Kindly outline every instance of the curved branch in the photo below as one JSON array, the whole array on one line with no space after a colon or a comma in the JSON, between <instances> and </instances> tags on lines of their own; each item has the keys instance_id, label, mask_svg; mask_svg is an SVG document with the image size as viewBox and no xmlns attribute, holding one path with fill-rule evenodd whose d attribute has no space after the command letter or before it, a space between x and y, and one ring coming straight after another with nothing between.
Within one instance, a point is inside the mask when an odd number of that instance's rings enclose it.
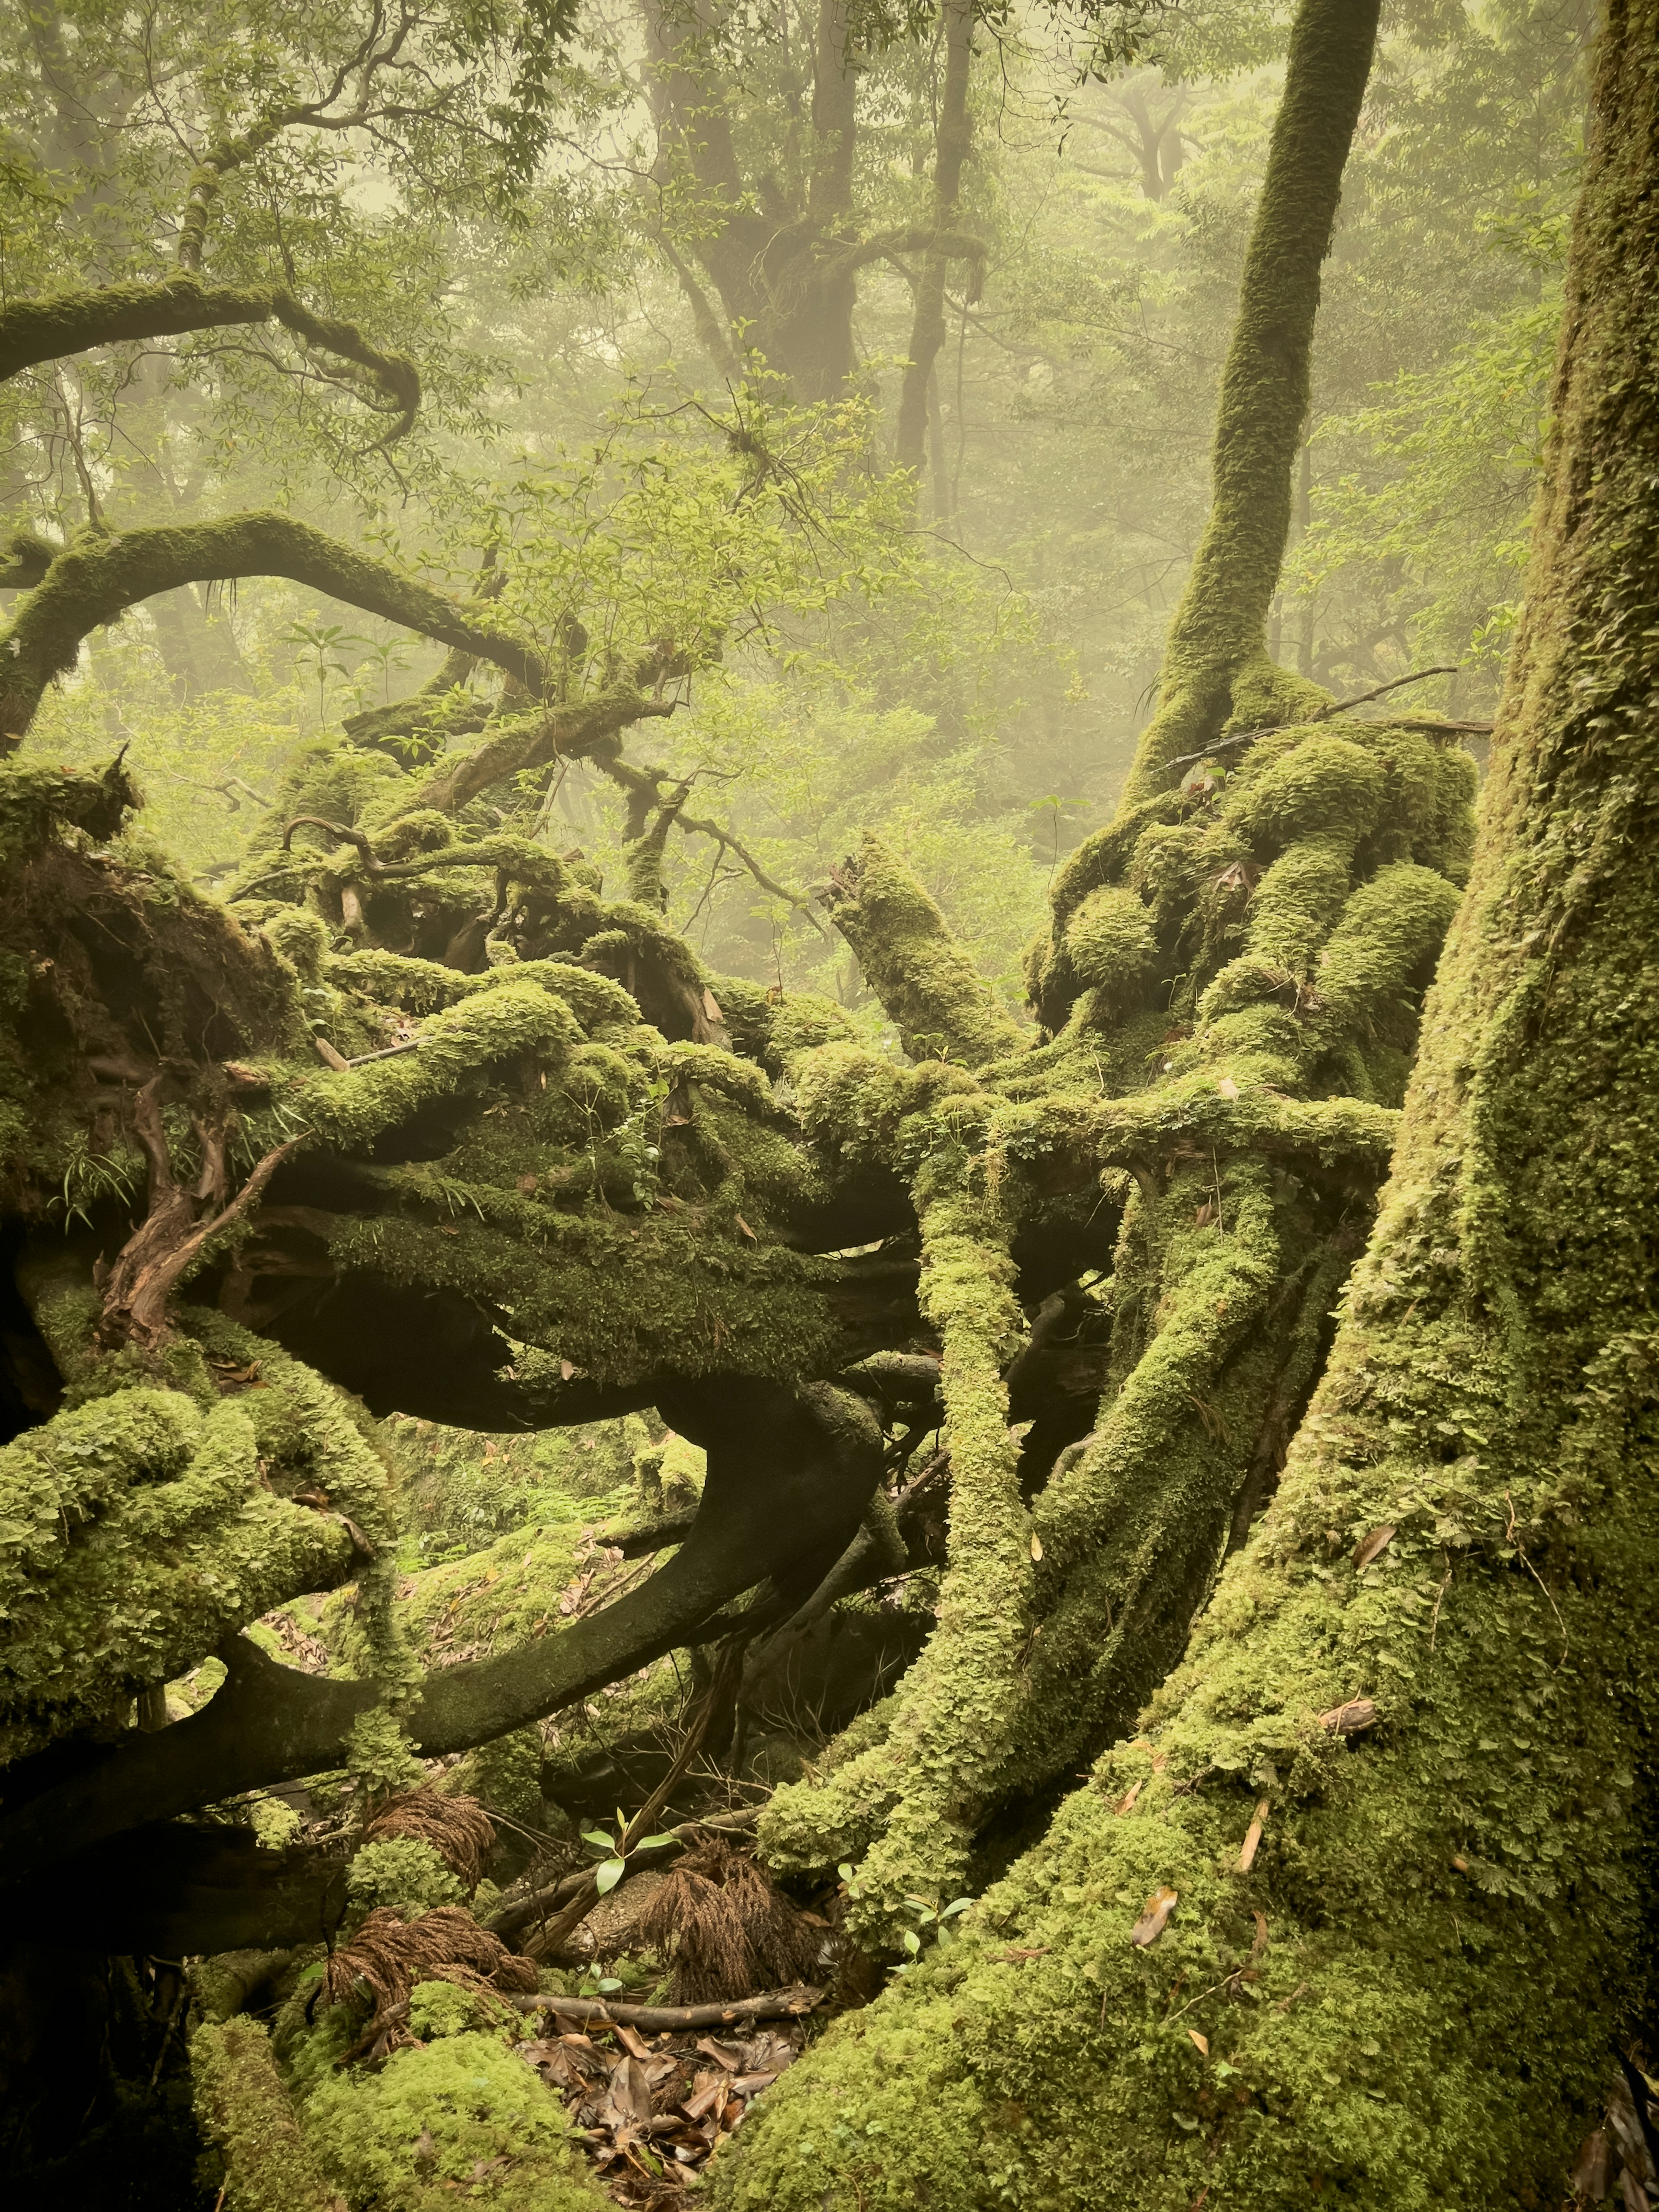
<instances>
[{"instance_id":1,"label":"curved branch","mask_svg":"<svg viewBox=\"0 0 1659 2212\"><path fill-rule=\"evenodd\" d=\"M399 814L429 809L453 814L492 785L556 759L575 759L597 755L609 773L611 766L605 750L620 730L641 719L669 717L675 711L675 702L653 698L631 690L615 690L536 716L519 717L483 745L446 762L399 811Z\"/></svg>"},{"instance_id":2,"label":"curved branch","mask_svg":"<svg viewBox=\"0 0 1659 2212\"><path fill-rule=\"evenodd\" d=\"M211 522L134 530L118 536L87 529L58 555L0 637L0 731L15 740L26 732L49 684L75 667L83 639L137 603L183 585L262 575L283 576L496 665L535 695L546 681L547 665L534 647L480 620L453 599L285 514L255 511Z\"/></svg>"},{"instance_id":3,"label":"curved branch","mask_svg":"<svg viewBox=\"0 0 1659 2212\"><path fill-rule=\"evenodd\" d=\"M808 1553L843 1548L856 1529L881 1472L881 1433L860 1402L825 1385L800 1389L726 1377L660 1391L657 1402L680 1432L707 1443L709 1468L696 1520L684 1547L642 1586L562 1632L485 1661L438 1670L407 1720L411 1741L427 1757L473 1746L538 1718L642 1667L683 1643L722 1606ZM375 1682L309 1676L275 1663L240 1637L222 1652L229 1674L217 1694L192 1717L149 1735L134 1735L97 1762L0 1817L0 1882L27 1881L65 1851L234 1794L340 1765L352 1726L382 1695Z\"/></svg>"},{"instance_id":4,"label":"curved branch","mask_svg":"<svg viewBox=\"0 0 1659 2212\"><path fill-rule=\"evenodd\" d=\"M111 343L276 320L307 343L356 365L384 407L396 409L398 420L381 444L394 442L411 428L422 400L418 372L404 356L377 349L351 325L314 314L283 287L270 285L205 285L191 272L158 282L120 284L15 301L0 309L0 382L34 366Z\"/></svg>"},{"instance_id":5,"label":"curved branch","mask_svg":"<svg viewBox=\"0 0 1659 2212\"><path fill-rule=\"evenodd\" d=\"M981 273L989 253L986 241L968 232L912 224L877 234L826 258L821 265L825 274L839 276L851 274L868 264L902 252L924 252L946 259L966 259L976 264Z\"/></svg>"}]
</instances>

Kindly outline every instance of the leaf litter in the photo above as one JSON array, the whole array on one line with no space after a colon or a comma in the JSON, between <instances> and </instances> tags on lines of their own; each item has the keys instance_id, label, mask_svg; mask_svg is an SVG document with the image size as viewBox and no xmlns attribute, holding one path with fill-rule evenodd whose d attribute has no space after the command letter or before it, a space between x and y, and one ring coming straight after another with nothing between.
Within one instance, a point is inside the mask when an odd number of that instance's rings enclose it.
<instances>
[{"instance_id":1,"label":"leaf litter","mask_svg":"<svg viewBox=\"0 0 1659 2212\"><path fill-rule=\"evenodd\" d=\"M750 2102L793 2063L804 2043L805 2027L795 2022L762 2028L748 2038L720 2039L688 2029L666 2031L647 2039L627 2025L597 2025L588 2033L569 2033L520 2042L516 2052L566 2104L571 2122L617 2203L634 2212L662 2212L694 2188L720 2142L741 2124Z\"/></svg>"}]
</instances>

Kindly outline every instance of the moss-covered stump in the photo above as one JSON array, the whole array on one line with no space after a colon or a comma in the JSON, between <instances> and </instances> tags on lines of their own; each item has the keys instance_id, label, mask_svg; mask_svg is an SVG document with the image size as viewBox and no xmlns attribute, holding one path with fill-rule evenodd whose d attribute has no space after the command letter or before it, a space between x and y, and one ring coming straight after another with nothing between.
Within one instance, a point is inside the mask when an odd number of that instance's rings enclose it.
<instances>
[{"instance_id":1,"label":"moss-covered stump","mask_svg":"<svg viewBox=\"0 0 1659 2212\"><path fill-rule=\"evenodd\" d=\"M1655 1686L1649 1627L1658 1554L1651 1251L1659 1230L1659 1052L1652 1026L1659 860L1648 801L1659 763L1651 712L1659 624L1659 416L1651 397L1659 234L1650 183L1659 131L1659 7L1614 7L1601 48L1591 169L1575 242L1551 473L1473 879L1430 1006L1393 1179L1332 1360L1264 1522L1225 1571L1184 1663L1152 1704L1142 1735L1107 1753L1042 1841L969 1914L963 1940L832 2033L769 2100L720 2171L720 2197L733 2206L965 2205L1290 2207L1328 2197L1389 2212L1559 2203L1571 2151L1598 2106L1606 2049L1643 1999Z\"/></svg>"}]
</instances>

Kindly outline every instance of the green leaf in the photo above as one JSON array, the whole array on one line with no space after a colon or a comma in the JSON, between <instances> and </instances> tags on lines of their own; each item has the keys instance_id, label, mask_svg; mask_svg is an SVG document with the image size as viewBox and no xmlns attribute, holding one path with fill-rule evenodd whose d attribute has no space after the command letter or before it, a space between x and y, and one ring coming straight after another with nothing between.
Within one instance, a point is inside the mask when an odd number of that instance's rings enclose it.
<instances>
[{"instance_id":1,"label":"green leaf","mask_svg":"<svg viewBox=\"0 0 1659 2212\"><path fill-rule=\"evenodd\" d=\"M905 1950L914 1956L919 1954L921 1948L921 1939L915 1930L908 1929L902 1931L901 1941Z\"/></svg>"},{"instance_id":2,"label":"green leaf","mask_svg":"<svg viewBox=\"0 0 1659 2212\"><path fill-rule=\"evenodd\" d=\"M665 1832L647 1837L633 1846L634 1850L640 1850L663 1846L678 1840L672 1832Z\"/></svg>"},{"instance_id":3,"label":"green leaf","mask_svg":"<svg viewBox=\"0 0 1659 2212\"><path fill-rule=\"evenodd\" d=\"M945 1907L939 1917L941 1920L948 1919L967 1910L975 1900L969 1898L959 1898Z\"/></svg>"},{"instance_id":4,"label":"green leaf","mask_svg":"<svg viewBox=\"0 0 1659 2212\"><path fill-rule=\"evenodd\" d=\"M602 1852L610 1853L615 1848L613 1838L609 1832L594 1830L581 1832L583 1840Z\"/></svg>"},{"instance_id":5,"label":"green leaf","mask_svg":"<svg viewBox=\"0 0 1659 2212\"><path fill-rule=\"evenodd\" d=\"M607 1894L622 1878L626 1869L623 1858L614 1856L605 1860L595 1871L596 1886L600 1895Z\"/></svg>"}]
</instances>

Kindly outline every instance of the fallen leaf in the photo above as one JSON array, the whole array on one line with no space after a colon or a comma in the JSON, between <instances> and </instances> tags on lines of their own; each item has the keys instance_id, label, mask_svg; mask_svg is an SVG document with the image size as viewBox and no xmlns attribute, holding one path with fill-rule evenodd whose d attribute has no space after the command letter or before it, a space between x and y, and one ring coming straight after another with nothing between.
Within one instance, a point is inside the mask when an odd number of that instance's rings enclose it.
<instances>
[{"instance_id":1,"label":"fallen leaf","mask_svg":"<svg viewBox=\"0 0 1659 2212\"><path fill-rule=\"evenodd\" d=\"M567 1358L562 1358L560 1363L561 1379L567 1381L572 1379L575 1373L574 1364Z\"/></svg>"},{"instance_id":2,"label":"fallen leaf","mask_svg":"<svg viewBox=\"0 0 1659 2212\"><path fill-rule=\"evenodd\" d=\"M1030 1541L1030 1553L1033 1562L1039 1561L1043 1558L1043 1548L1039 1536L1033 1531Z\"/></svg>"},{"instance_id":3,"label":"fallen leaf","mask_svg":"<svg viewBox=\"0 0 1659 2212\"><path fill-rule=\"evenodd\" d=\"M1320 1716L1320 1724L1328 1731L1344 1735L1357 1734L1370 1728L1377 1717L1374 1700L1361 1698L1347 1701Z\"/></svg>"},{"instance_id":4,"label":"fallen leaf","mask_svg":"<svg viewBox=\"0 0 1659 2212\"><path fill-rule=\"evenodd\" d=\"M517 1188L520 1193L526 1194L533 1194L538 1187L539 1179L534 1173L527 1173L519 1177L517 1182Z\"/></svg>"},{"instance_id":5,"label":"fallen leaf","mask_svg":"<svg viewBox=\"0 0 1659 2212\"><path fill-rule=\"evenodd\" d=\"M1208 2058L1210 2051L1210 2045L1207 2039L1197 2030L1188 2029L1188 2033L1189 2039L1202 2056Z\"/></svg>"},{"instance_id":6,"label":"fallen leaf","mask_svg":"<svg viewBox=\"0 0 1659 2212\"><path fill-rule=\"evenodd\" d=\"M1145 1777L1131 1785L1120 1799L1115 1808L1115 1815L1120 1817L1127 1814L1133 1808L1145 1784Z\"/></svg>"},{"instance_id":7,"label":"fallen leaf","mask_svg":"<svg viewBox=\"0 0 1659 2212\"><path fill-rule=\"evenodd\" d=\"M1172 1888L1161 1887L1153 1892L1131 1931L1130 1941L1135 1947L1145 1948L1154 1942L1162 1933L1178 1900L1178 1893Z\"/></svg>"},{"instance_id":8,"label":"fallen leaf","mask_svg":"<svg viewBox=\"0 0 1659 2212\"><path fill-rule=\"evenodd\" d=\"M1027 1948L1010 1946L994 1956L997 1961L1002 1963L1019 1964L1047 1955L1047 1947Z\"/></svg>"},{"instance_id":9,"label":"fallen leaf","mask_svg":"<svg viewBox=\"0 0 1659 2212\"><path fill-rule=\"evenodd\" d=\"M738 1214L734 1217L737 1226L743 1235L750 1241L757 1241L756 1235L741 1214Z\"/></svg>"},{"instance_id":10,"label":"fallen leaf","mask_svg":"<svg viewBox=\"0 0 1659 2212\"><path fill-rule=\"evenodd\" d=\"M1269 1811L1269 1801L1264 1798L1258 1802L1254 1817L1247 1831L1241 1850L1236 1869L1242 1875L1250 1870L1261 1838L1264 1824Z\"/></svg>"},{"instance_id":11,"label":"fallen leaf","mask_svg":"<svg viewBox=\"0 0 1659 2212\"><path fill-rule=\"evenodd\" d=\"M614 2031L618 2040L628 2052L636 2059L644 2062L650 2060L652 2056L649 2047L635 2028L624 2024L619 2024Z\"/></svg>"},{"instance_id":12,"label":"fallen leaf","mask_svg":"<svg viewBox=\"0 0 1659 2212\"><path fill-rule=\"evenodd\" d=\"M1396 1532L1395 1524L1382 1524L1370 1532L1358 1547L1353 1556L1355 1570L1362 1570L1374 1561L1386 1547Z\"/></svg>"},{"instance_id":13,"label":"fallen leaf","mask_svg":"<svg viewBox=\"0 0 1659 2212\"><path fill-rule=\"evenodd\" d=\"M1230 1077L1223 1077L1217 1083L1217 1092L1224 1099L1235 1102L1240 1096L1239 1087L1234 1079Z\"/></svg>"},{"instance_id":14,"label":"fallen leaf","mask_svg":"<svg viewBox=\"0 0 1659 2212\"><path fill-rule=\"evenodd\" d=\"M1451 1868L1462 1874L1467 1874L1469 1869L1469 1863L1467 1858L1461 1855L1455 1855L1450 1861Z\"/></svg>"}]
</instances>

